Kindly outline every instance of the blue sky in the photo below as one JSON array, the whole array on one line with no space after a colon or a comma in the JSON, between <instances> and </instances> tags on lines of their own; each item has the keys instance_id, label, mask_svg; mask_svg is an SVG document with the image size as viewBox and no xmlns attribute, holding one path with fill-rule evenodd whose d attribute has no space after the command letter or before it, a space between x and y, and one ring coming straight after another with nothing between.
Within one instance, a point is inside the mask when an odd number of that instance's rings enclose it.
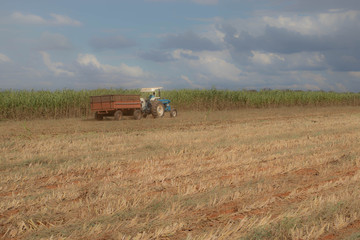
<instances>
[{"instance_id":1,"label":"blue sky","mask_svg":"<svg viewBox=\"0 0 360 240\"><path fill-rule=\"evenodd\" d=\"M360 1L356 0L197 0L134 0L110 1L81 0L63 1L39 0L32 1L18 0L1 0L0 17L0 89L51 89L137 88L156 86L162 86L168 89L182 88L255 89L271 88L276 89L343 91L360 92L360 16Z\"/></svg>"}]
</instances>

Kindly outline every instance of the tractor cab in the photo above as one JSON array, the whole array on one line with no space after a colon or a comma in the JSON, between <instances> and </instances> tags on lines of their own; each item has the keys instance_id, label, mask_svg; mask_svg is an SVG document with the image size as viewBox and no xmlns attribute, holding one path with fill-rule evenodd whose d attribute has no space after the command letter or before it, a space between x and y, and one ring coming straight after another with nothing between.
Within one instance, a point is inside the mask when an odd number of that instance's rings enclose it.
<instances>
[{"instance_id":1,"label":"tractor cab","mask_svg":"<svg viewBox=\"0 0 360 240\"><path fill-rule=\"evenodd\" d=\"M153 100L160 99L161 95L161 91L160 90L164 87L156 87L152 88L143 88L142 87L141 92L150 92L150 95L148 96L148 100Z\"/></svg>"}]
</instances>

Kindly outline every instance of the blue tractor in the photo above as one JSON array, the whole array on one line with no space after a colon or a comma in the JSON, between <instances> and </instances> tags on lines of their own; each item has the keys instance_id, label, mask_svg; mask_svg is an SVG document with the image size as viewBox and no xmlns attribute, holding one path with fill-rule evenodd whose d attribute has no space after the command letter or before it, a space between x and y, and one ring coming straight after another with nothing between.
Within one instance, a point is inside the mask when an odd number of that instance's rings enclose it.
<instances>
[{"instance_id":1,"label":"blue tractor","mask_svg":"<svg viewBox=\"0 0 360 240\"><path fill-rule=\"evenodd\" d=\"M142 87L141 92L145 92L150 93L150 94L147 99L141 98L142 109L143 117L145 118L146 116L151 114L154 118L159 118L163 117L165 112L169 112L170 113L170 117L176 117L177 115L177 110L173 108L171 108L170 103L171 101L168 99L161 99L161 91L162 87L155 87L153 88L143 88Z\"/></svg>"}]
</instances>

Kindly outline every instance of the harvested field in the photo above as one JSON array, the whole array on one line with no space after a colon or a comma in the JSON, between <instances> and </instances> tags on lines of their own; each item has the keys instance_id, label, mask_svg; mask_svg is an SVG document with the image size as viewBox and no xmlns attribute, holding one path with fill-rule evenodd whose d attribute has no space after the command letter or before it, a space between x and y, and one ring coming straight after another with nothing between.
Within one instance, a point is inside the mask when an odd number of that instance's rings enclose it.
<instances>
[{"instance_id":1,"label":"harvested field","mask_svg":"<svg viewBox=\"0 0 360 240\"><path fill-rule=\"evenodd\" d=\"M130 119L117 122L112 120L96 121L89 119L37 120L29 121L0 121L0 239L111 239L357 239L360 235L360 107L294 107L270 109L243 109L238 111L200 112L180 112L178 118L144 119L137 121Z\"/></svg>"}]
</instances>

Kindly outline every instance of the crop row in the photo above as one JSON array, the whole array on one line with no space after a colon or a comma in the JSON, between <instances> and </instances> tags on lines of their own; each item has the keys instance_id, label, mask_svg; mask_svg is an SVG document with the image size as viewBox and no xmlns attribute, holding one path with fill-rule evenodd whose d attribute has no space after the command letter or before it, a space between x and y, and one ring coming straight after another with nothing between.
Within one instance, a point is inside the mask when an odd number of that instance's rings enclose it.
<instances>
[{"instance_id":1,"label":"crop row","mask_svg":"<svg viewBox=\"0 0 360 240\"><path fill-rule=\"evenodd\" d=\"M343 93L316 91L267 90L256 91L242 90L237 91L212 89L206 90L199 90L181 89L179 90L170 90L162 92L162 97L170 99L176 108L184 110L225 110L245 108L262 108L288 106L350 106L348 105L356 106L360 105L360 93ZM0 91L0 119L19 119L42 118L84 117L91 116L89 100L89 96L111 94L141 94L139 89L132 90L116 89L74 90L65 89L63 90L50 91L4 90ZM144 98L148 96L142 94Z\"/></svg>"}]
</instances>

